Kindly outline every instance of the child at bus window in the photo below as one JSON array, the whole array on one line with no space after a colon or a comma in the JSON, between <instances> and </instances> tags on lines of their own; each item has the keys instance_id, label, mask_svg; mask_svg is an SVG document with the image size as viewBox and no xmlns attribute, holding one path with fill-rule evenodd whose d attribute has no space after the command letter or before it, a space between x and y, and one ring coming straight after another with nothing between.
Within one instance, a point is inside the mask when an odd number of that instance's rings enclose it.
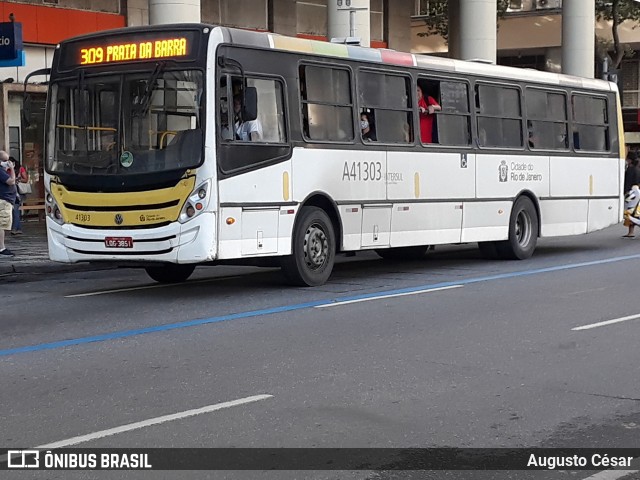
<instances>
[{"instance_id":1,"label":"child at bus window","mask_svg":"<svg viewBox=\"0 0 640 480\"><path fill-rule=\"evenodd\" d=\"M417 89L418 106L420 122L420 130L422 143L433 143L433 131L435 112L441 111L441 107L433 97L430 96L424 97L422 89L418 84Z\"/></svg>"},{"instance_id":2,"label":"child at bus window","mask_svg":"<svg viewBox=\"0 0 640 480\"><path fill-rule=\"evenodd\" d=\"M258 118L251 121L243 121L241 113L242 109L241 97L237 94L234 98L234 122L235 132L238 139L244 141L260 141L263 136L262 126Z\"/></svg>"},{"instance_id":3,"label":"child at bus window","mask_svg":"<svg viewBox=\"0 0 640 480\"><path fill-rule=\"evenodd\" d=\"M377 139L375 133L373 125L368 114L363 112L361 115L361 119L360 124L362 135L363 140L368 141L376 141Z\"/></svg>"}]
</instances>

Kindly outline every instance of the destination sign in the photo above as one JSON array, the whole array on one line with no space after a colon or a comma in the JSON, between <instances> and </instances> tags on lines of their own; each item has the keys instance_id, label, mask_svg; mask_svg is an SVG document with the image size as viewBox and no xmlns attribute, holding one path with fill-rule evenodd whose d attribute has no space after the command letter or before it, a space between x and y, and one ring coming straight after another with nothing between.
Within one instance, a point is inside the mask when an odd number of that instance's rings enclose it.
<instances>
[{"instance_id":1,"label":"destination sign","mask_svg":"<svg viewBox=\"0 0 640 480\"><path fill-rule=\"evenodd\" d=\"M185 37L173 38L135 43L114 44L105 46L91 46L80 49L80 65L86 65L127 61L138 60L150 60L161 59L171 57L183 57L187 55L188 41Z\"/></svg>"},{"instance_id":2,"label":"destination sign","mask_svg":"<svg viewBox=\"0 0 640 480\"><path fill-rule=\"evenodd\" d=\"M130 62L168 60L183 61L197 59L199 38L196 31L188 30L182 31L136 32L114 35L98 35L90 38L86 37L61 43L60 54L58 69L62 71L73 69L79 67L89 67L105 65L115 65Z\"/></svg>"}]
</instances>

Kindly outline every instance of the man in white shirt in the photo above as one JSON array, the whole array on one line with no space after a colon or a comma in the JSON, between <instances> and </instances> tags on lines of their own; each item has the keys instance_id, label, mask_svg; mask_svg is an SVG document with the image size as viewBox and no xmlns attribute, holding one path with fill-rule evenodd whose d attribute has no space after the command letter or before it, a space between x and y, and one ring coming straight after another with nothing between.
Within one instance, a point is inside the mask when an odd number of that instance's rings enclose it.
<instances>
[{"instance_id":1,"label":"man in white shirt","mask_svg":"<svg viewBox=\"0 0 640 480\"><path fill-rule=\"evenodd\" d=\"M237 95L234 99L234 103L235 121L234 126L237 137L242 141L260 141L263 136L263 132L261 124L258 119L250 121L243 121L241 117L241 100Z\"/></svg>"}]
</instances>

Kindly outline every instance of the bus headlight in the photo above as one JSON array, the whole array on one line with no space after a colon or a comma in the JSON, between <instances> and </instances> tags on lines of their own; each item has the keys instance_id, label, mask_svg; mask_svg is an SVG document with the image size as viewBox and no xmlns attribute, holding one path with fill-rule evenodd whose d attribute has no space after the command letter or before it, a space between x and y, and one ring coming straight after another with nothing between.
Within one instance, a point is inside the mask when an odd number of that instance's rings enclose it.
<instances>
[{"instance_id":1,"label":"bus headlight","mask_svg":"<svg viewBox=\"0 0 640 480\"><path fill-rule=\"evenodd\" d=\"M48 217L50 218L58 224L61 225L65 222L64 221L61 211L58 206L53 196L50 192L46 191L45 200L45 211Z\"/></svg>"},{"instance_id":2,"label":"bus headlight","mask_svg":"<svg viewBox=\"0 0 640 480\"><path fill-rule=\"evenodd\" d=\"M184 205L179 218L180 223L184 223L197 216L204 211L208 205L210 196L209 194L210 190L210 182L206 181L194 189L188 198Z\"/></svg>"}]
</instances>

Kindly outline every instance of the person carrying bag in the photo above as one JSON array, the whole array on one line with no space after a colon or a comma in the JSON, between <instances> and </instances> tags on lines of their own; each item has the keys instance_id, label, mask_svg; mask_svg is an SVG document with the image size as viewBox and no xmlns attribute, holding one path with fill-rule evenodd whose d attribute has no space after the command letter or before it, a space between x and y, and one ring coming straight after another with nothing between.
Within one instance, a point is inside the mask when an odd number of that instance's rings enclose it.
<instances>
[{"instance_id":1,"label":"person carrying bag","mask_svg":"<svg viewBox=\"0 0 640 480\"><path fill-rule=\"evenodd\" d=\"M14 163L18 169L16 177L18 193L22 195L32 194L32 189L26 169L22 166L14 159Z\"/></svg>"},{"instance_id":2,"label":"person carrying bag","mask_svg":"<svg viewBox=\"0 0 640 480\"><path fill-rule=\"evenodd\" d=\"M16 175L16 181L17 191L16 200L13 209L11 232L13 235L22 234L21 225L21 214L20 207L24 202L26 195L32 193L32 189L26 169L13 157L9 157L9 159L13 164Z\"/></svg>"}]
</instances>

